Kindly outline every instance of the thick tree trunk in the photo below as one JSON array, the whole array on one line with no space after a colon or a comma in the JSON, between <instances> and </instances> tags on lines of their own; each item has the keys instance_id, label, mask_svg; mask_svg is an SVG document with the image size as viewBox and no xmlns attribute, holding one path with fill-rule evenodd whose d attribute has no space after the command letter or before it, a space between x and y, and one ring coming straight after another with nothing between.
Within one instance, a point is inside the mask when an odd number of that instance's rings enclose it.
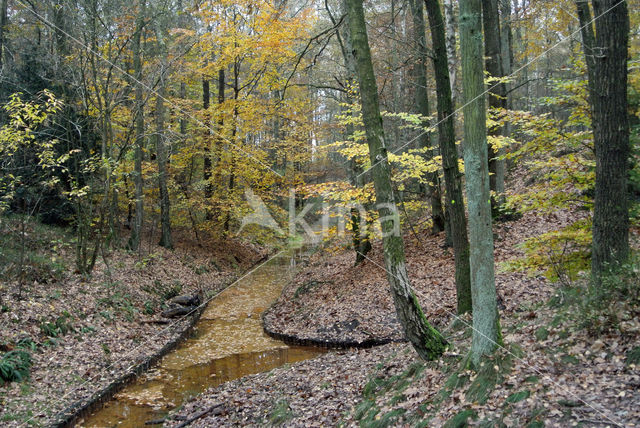
<instances>
[{"instance_id":1,"label":"thick tree trunk","mask_svg":"<svg viewBox=\"0 0 640 428\"><path fill-rule=\"evenodd\" d=\"M471 284L473 312L473 332L471 352L471 363L476 366L483 355L491 353L501 341L496 300L494 269L492 225L487 154L486 123L486 112L484 90L483 55L481 17L482 8L480 0L460 0L460 31L464 108L464 132L465 148L464 153L469 219Z\"/></svg>"},{"instance_id":2,"label":"thick tree trunk","mask_svg":"<svg viewBox=\"0 0 640 428\"><path fill-rule=\"evenodd\" d=\"M426 69L428 58L428 53L426 43L426 33L422 0L410 0L411 9L413 18L413 28L415 43L416 55L417 59L413 69L414 73L415 87L415 104L417 113L425 117L429 117L430 113L427 89L427 76ZM426 179L429 182L426 187L431 206L432 222L433 220L432 233L439 233L445 229L445 218L442 204L438 173L434 172L427 175ZM428 149L427 159L429 160L435 156L429 132L421 132L419 139L420 147ZM425 120L421 125L426 129L430 124Z\"/></svg>"},{"instance_id":3,"label":"thick tree trunk","mask_svg":"<svg viewBox=\"0 0 640 428\"><path fill-rule=\"evenodd\" d=\"M383 250L387 275L399 320L403 327L405 335L420 356L427 361L440 357L445 348L446 342L442 335L427 322L410 284L405 262L404 245L400 229L399 217L391 184L391 175L379 106L377 90L365 24L362 0L347 0L348 16L352 43L360 89L363 116L373 173L377 204L383 231Z\"/></svg>"},{"instance_id":4,"label":"thick tree trunk","mask_svg":"<svg viewBox=\"0 0 640 428\"><path fill-rule=\"evenodd\" d=\"M134 35L132 43L133 57L133 64L135 80L135 94L136 110L135 129L136 141L134 157L134 175L135 197L135 214L134 221L128 246L132 251L138 251L140 243L144 217L144 211L142 165L144 146L144 103L142 83L142 76L141 42L144 23L145 5L145 0L140 0L140 8L136 21L136 31Z\"/></svg>"},{"instance_id":5,"label":"thick tree trunk","mask_svg":"<svg viewBox=\"0 0 640 428\"><path fill-rule=\"evenodd\" d=\"M501 60L501 40L498 4L497 0L482 0L482 12L485 42L484 49L486 65L486 70L490 77L500 78L504 76ZM495 192L496 196L504 194L504 160L498 159L500 153L490 145L488 147L488 157L490 177L490 189ZM489 107L494 108L504 108L506 105L505 101L506 97L506 90L503 83L489 82L488 86L489 94ZM489 130L491 135L496 136L501 134L501 129L497 126ZM492 206L495 211L499 207L499 199L492 195Z\"/></svg>"},{"instance_id":6,"label":"thick tree trunk","mask_svg":"<svg viewBox=\"0 0 640 428\"><path fill-rule=\"evenodd\" d=\"M446 45L442 14L437 0L425 0L431 32L433 51L433 57L436 85L438 117L438 127L440 151L442 156L446 192L445 201L451 227L451 232L455 261L455 272L457 296L457 313L463 313L472 311L472 304L470 283L469 244L467 233L467 226L462 189L462 181L458 163L458 157L455 142L453 106L447 61Z\"/></svg>"},{"instance_id":7,"label":"thick tree trunk","mask_svg":"<svg viewBox=\"0 0 640 428\"><path fill-rule=\"evenodd\" d=\"M584 48L588 70L593 132L596 158L596 174L593 228L592 259L592 276L595 282L599 283L603 274L627 261L629 254L629 224L627 186L628 161L630 152L629 139L629 123L627 114L627 69L629 18L626 1L608 0L593 0L593 14L599 18L595 22L595 36L591 25L588 5L583 1L577 1L579 18L581 22Z\"/></svg>"}]
</instances>

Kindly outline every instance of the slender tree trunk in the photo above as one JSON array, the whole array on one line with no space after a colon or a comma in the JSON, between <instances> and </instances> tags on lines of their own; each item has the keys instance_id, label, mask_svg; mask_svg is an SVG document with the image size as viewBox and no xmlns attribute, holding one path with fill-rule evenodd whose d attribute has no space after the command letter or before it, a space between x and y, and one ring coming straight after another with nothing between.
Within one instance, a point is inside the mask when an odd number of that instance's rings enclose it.
<instances>
[{"instance_id":1,"label":"slender tree trunk","mask_svg":"<svg viewBox=\"0 0 640 428\"><path fill-rule=\"evenodd\" d=\"M455 110L456 102L458 98L458 80L457 76L458 66L458 62L456 46L456 33L457 25L455 9L453 0L444 0L445 32L446 35L445 40L447 53L449 77L451 89L452 104Z\"/></svg>"},{"instance_id":2,"label":"slender tree trunk","mask_svg":"<svg viewBox=\"0 0 640 428\"><path fill-rule=\"evenodd\" d=\"M371 241L371 228L370 215L366 218L362 218L362 214L358 208L352 208L350 218L353 236L353 248L356 255L355 265L362 263L372 248ZM350 106L355 102L353 95L356 88L356 68L350 34L349 25L343 25L337 35L338 42L340 46L347 72L346 82L345 103ZM350 167L351 184L356 187L363 187L367 181L368 174L363 173L361 166L354 160L349 161ZM353 125L350 121L346 126L344 139L346 140L353 135L355 130ZM342 14L346 14L348 8L345 0L341 0L340 5ZM371 210L370 204L365 203L365 216ZM330 10L328 11L333 24L337 25L336 19L332 16Z\"/></svg>"},{"instance_id":3,"label":"slender tree trunk","mask_svg":"<svg viewBox=\"0 0 640 428\"><path fill-rule=\"evenodd\" d=\"M502 71L504 76L510 76L512 72L512 59L513 55L512 42L511 19L511 0L501 0L500 4L501 28L500 32L501 38L501 57ZM505 159L499 166L498 173L503 175L497 179L498 183L502 183L502 188L497 189L498 197L498 204L503 205L506 201L504 193L504 186L507 168L507 160ZM509 110L513 110L513 96L511 90L512 84L505 81L504 86L506 99L504 101L504 107ZM506 122L501 130L504 137L510 137L512 129L511 123ZM505 148L501 148L498 153L502 158L506 153Z\"/></svg>"},{"instance_id":4,"label":"slender tree trunk","mask_svg":"<svg viewBox=\"0 0 640 428\"><path fill-rule=\"evenodd\" d=\"M415 40L415 45L417 60L414 66L415 96L415 102L417 113L425 117L429 117L430 113L427 89L427 76L426 69L428 58L428 53L426 43L426 32L422 0L410 0L410 4L413 18L413 29ZM439 233L445 229L445 218L442 204L438 172L427 174L428 183L426 187L431 206L432 222L433 220L432 233ZM419 143L421 148L426 148L430 153L426 156L429 160L433 158L435 149L433 148L429 133L420 131ZM426 119L421 125L426 129L430 125Z\"/></svg>"},{"instance_id":5,"label":"slender tree trunk","mask_svg":"<svg viewBox=\"0 0 640 428\"><path fill-rule=\"evenodd\" d=\"M437 359L445 349L446 342L442 335L429 324L411 287L406 268L403 239L401 234L398 213L391 184L391 175L378 100L377 90L366 30L362 0L347 0L349 26L360 89L363 117L371 162L374 170L373 174L377 204L383 231L383 250L387 275L399 320L403 327L405 335L420 356L426 360Z\"/></svg>"},{"instance_id":6,"label":"slender tree trunk","mask_svg":"<svg viewBox=\"0 0 640 428\"><path fill-rule=\"evenodd\" d=\"M6 27L8 20L7 12L8 6L8 0L1 0L0 7L0 72L3 68L3 58L4 48L6 36Z\"/></svg>"},{"instance_id":7,"label":"slender tree trunk","mask_svg":"<svg viewBox=\"0 0 640 428\"><path fill-rule=\"evenodd\" d=\"M482 10L481 0L460 0L460 40L461 50L464 108L464 134L465 146L464 155L469 218L471 283L473 314L473 331L471 353L471 363L476 367L483 355L491 353L501 340L497 307L494 271L493 242L488 168L486 129L486 113L483 75L483 56L481 16Z\"/></svg>"},{"instance_id":8,"label":"slender tree trunk","mask_svg":"<svg viewBox=\"0 0 640 428\"><path fill-rule=\"evenodd\" d=\"M593 224L592 263L592 276L595 282L599 284L603 274L627 261L629 254L629 223L627 187L628 162L630 153L629 136L629 125L627 109L627 71L629 16L626 1L608 0L593 0L593 12L598 18L595 22L595 35L591 25L588 5L583 1L577 2L589 79L589 88L596 159L596 179Z\"/></svg>"},{"instance_id":9,"label":"slender tree trunk","mask_svg":"<svg viewBox=\"0 0 640 428\"><path fill-rule=\"evenodd\" d=\"M484 49L486 60L486 70L490 77L499 78L504 75L501 60L501 40L499 19L498 0L482 0L482 14L485 40ZM499 205L499 200L495 196L504 194L504 160L498 159L500 153L489 144L488 149L490 180L490 189L496 194L492 196L492 208L496 211ZM487 86L489 91L489 108L505 108L506 91L504 84L490 81ZM490 129L490 135L494 136L501 135L501 128L496 126Z\"/></svg>"},{"instance_id":10,"label":"slender tree trunk","mask_svg":"<svg viewBox=\"0 0 640 428\"><path fill-rule=\"evenodd\" d=\"M167 184L167 169L168 159L167 150L165 142L165 125L164 121L165 109L164 102L166 83L165 79L166 65L163 60L161 74L156 99L156 131L155 135L157 160L158 166L158 178L159 200L161 214L160 218L161 222L161 236L159 245L169 249L173 248L171 232L170 202ZM158 34L158 38L162 37Z\"/></svg>"},{"instance_id":11,"label":"slender tree trunk","mask_svg":"<svg viewBox=\"0 0 640 428\"><path fill-rule=\"evenodd\" d=\"M204 116L203 147L203 152L204 156L203 161L203 180L205 181L204 194L207 206L211 203L209 200L212 196L212 187L211 178L212 174L211 147L210 137L211 133L210 108L210 83L208 77L204 76L202 80L202 99ZM211 217L210 209L207 209L207 218Z\"/></svg>"},{"instance_id":12,"label":"slender tree trunk","mask_svg":"<svg viewBox=\"0 0 640 428\"><path fill-rule=\"evenodd\" d=\"M467 233L467 221L465 213L461 175L459 169L454 129L453 104L447 62L446 45L442 14L437 0L424 0L428 14L432 39L433 57L436 85L438 116L438 127L440 150L443 161L446 194L445 198L447 212L450 220L452 240L455 260L455 270L457 297L457 313L471 312L472 308L470 281L469 244Z\"/></svg>"},{"instance_id":13,"label":"slender tree trunk","mask_svg":"<svg viewBox=\"0 0 640 428\"><path fill-rule=\"evenodd\" d=\"M135 92L136 110L135 129L136 141L134 157L135 211L135 216L128 247L133 251L138 251L140 244L144 215L142 164L144 145L144 104L142 82L141 84L142 74L141 41L144 24L145 6L145 0L139 2L140 8L136 21L136 31L133 38L132 51L133 49L133 64L135 80Z\"/></svg>"}]
</instances>

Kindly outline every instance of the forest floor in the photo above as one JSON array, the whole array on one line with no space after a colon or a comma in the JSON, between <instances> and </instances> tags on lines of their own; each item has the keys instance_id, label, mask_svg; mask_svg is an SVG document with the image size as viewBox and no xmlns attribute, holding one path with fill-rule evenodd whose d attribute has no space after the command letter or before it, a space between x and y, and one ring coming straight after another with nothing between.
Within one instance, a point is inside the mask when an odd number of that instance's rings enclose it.
<instances>
[{"instance_id":1,"label":"forest floor","mask_svg":"<svg viewBox=\"0 0 640 428\"><path fill-rule=\"evenodd\" d=\"M0 425L4 427L31 425L38 426L51 424L58 413L72 404L84 401L151 355L180 336L190 324L192 316L176 321L163 319L160 315L168 300L175 296L199 293L205 298L216 293L265 255L264 251L249 245L229 240L224 242L204 242L201 247L178 234L175 250L169 251L155 245L142 244L141 255L123 251L114 251L99 259L91 276L87 277L73 273L73 248L65 243L62 229L50 228L30 222L27 226L28 247L34 251L29 260L30 278L23 286L22 297L18 298L18 282L0 282L0 351L25 350L31 355L32 364L28 380L0 385ZM12 227L6 221L2 227Z\"/></svg>"},{"instance_id":2,"label":"forest floor","mask_svg":"<svg viewBox=\"0 0 640 428\"><path fill-rule=\"evenodd\" d=\"M567 291L583 292L586 281L576 281L569 289L551 283L544 277L497 270L496 283L502 303L500 313L505 345L475 373L467 370L463 361L471 342L470 316L456 317L453 256L451 250L443 248L443 235L406 235L409 276L428 319L443 332L452 346L437 362L422 362L408 344L396 342L374 348L337 351L307 361L233 381L203 393L174 414L165 425L172 426L199 415L189 426L248 426L255 425L318 426L438 426L461 427L468 424L484 426L627 426L640 426L640 307L620 304L612 308L614 321L596 334L583 321L580 307L573 305ZM402 337L385 276L380 245L375 245L366 262L354 267L355 253L346 250L336 254L316 253L264 317L266 329L301 339L336 342L381 339L400 341ZM531 212L517 221L494 224L496 265L523 256L520 244L527 238L560 228L586 213L581 212L542 216ZM596 324L604 320L598 316L592 319Z\"/></svg>"}]
</instances>

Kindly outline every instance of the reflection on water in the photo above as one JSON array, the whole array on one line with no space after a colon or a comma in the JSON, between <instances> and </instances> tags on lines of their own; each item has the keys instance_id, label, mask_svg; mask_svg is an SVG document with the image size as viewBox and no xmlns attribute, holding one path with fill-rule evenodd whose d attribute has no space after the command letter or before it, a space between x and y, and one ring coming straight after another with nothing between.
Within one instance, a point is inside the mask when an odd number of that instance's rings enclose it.
<instances>
[{"instance_id":1,"label":"reflection on water","mask_svg":"<svg viewBox=\"0 0 640 428\"><path fill-rule=\"evenodd\" d=\"M266 371L276 367L314 357L324 351L316 348L288 346L263 334L260 315L279 295L291 272L292 262L283 256L265 264L211 301L198 324L194 335L177 349L164 357L158 366L119 393L99 411L87 418L81 425L88 427L141 427L147 421L160 418L187 399L194 396L208 388L250 374Z\"/></svg>"}]
</instances>

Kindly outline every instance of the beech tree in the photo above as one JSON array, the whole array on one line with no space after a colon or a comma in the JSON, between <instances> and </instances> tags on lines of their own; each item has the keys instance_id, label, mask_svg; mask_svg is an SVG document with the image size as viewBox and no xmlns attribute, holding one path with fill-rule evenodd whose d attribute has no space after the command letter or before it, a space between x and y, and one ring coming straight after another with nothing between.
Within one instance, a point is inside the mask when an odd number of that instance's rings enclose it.
<instances>
[{"instance_id":1,"label":"beech tree","mask_svg":"<svg viewBox=\"0 0 640 428\"><path fill-rule=\"evenodd\" d=\"M483 355L491 353L501 340L497 307L494 269L492 224L487 153L486 112L484 91L483 54L481 17L482 9L481 0L460 0L460 39L462 64L464 131L465 148L464 153L469 219L469 229L471 284L473 313L473 331L471 353L471 363L476 367Z\"/></svg>"},{"instance_id":2,"label":"beech tree","mask_svg":"<svg viewBox=\"0 0 640 428\"><path fill-rule=\"evenodd\" d=\"M399 230L399 218L391 182L391 174L379 106L377 89L366 29L362 0L346 0L351 41L359 85L363 119L372 167L377 206L382 226L384 259L388 280L399 320L403 327L405 335L419 355L426 360L432 360L439 357L445 349L446 341L442 335L429 324L411 287L405 263L404 242Z\"/></svg>"},{"instance_id":3,"label":"beech tree","mask_svg":"<svg viewBox=\"0 0 640 428\"><path fill-rule=\"evenodd\" d=\"M454 252L457 301L457 313L463 313L471 311L472 307L470 283L469 250L469 244L467 232L467 225L462 188L462 182L458 164L458 158L455 140L453 104L447 58L444 21L438 0L425 0L431 33L433 50L432 54L435 74L437 101L439 143L443 166L446 192L445 199L447 212L451 227L451 235Z\"/></svg>"},{"instance_id":4,"label":"beech tree","mask_svg":"<svg viewBox=\"0 0 640 428\"><path fill-rule=\"evenodd\" d=\"M629 17L626 1L610 0L592 1L595 18L595 32L592 23L588 2L584 0L576 1L580 22L587 68L596 161L595 198L594 202L592 254L591 258L592 276L597 283L604 273L626 261L629 256L629 220L627 187L628 161L630 153L629 136L629 122L627 114L627 64L629 29Z\"/></svg>"}]
</instances>

